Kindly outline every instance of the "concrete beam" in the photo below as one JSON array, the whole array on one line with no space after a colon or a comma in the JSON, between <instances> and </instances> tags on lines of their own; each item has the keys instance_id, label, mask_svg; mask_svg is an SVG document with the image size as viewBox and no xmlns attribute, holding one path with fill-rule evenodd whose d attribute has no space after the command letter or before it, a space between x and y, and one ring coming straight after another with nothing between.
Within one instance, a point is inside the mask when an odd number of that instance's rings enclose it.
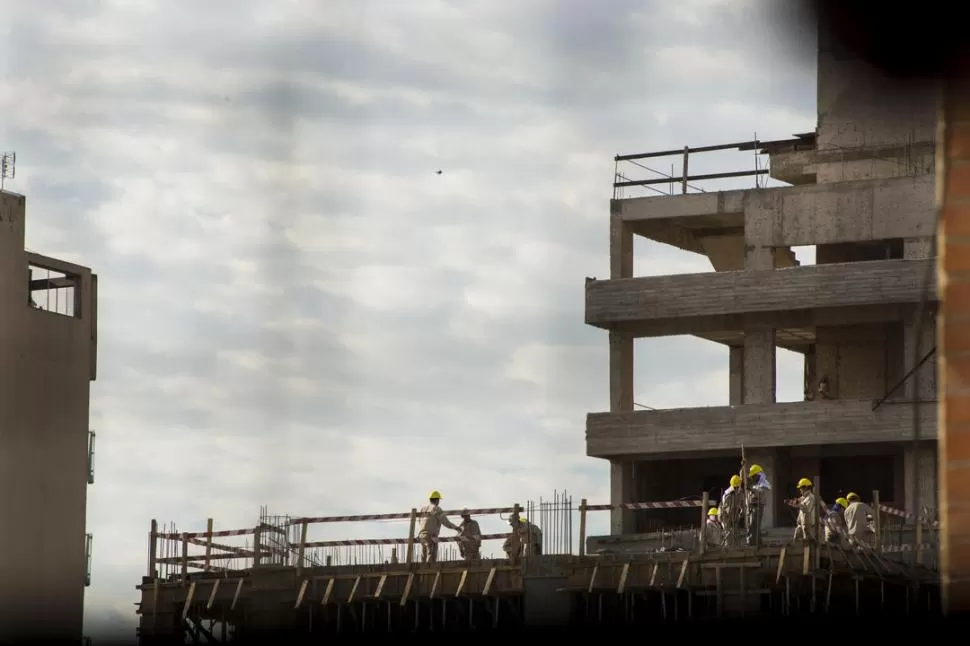
<instances>
[{"instance_id":1,"label":"concrete beam","mask_svg":"<svg viewBox=\"0 0 970 646\"><path fill-rule=\"evenodd\" d=\"M927 268L933 260L886 260L863 262L805 266L779 270L723 272L644 277L618 280L590 281L586 284L586 322L592 325L677 318L688 319L715 315L778 312L796 309L855 307L919 302L924 293L924 284ZM935 299L935 286L931 285L931 298Z\"/></svg>"},{"instance_id":2,"label":"concrete beam","mask_svg":"<svg viewBox=\"0 0 970 646\"><path fill-rule=\"evenodd\" d=\"M805 329L809 330L822 326L841 326L902 321L910 317L913 304L892 304L875 306L849 307L722 315L711 315L686 318L674 317L664 319L632 321L587 323L603 329L609 329L638 338L686 335L694 335L721 343L740 345L743 341L743 330L750 325L764 325L778 329L777 345L791 349L792 341L783 339L781 330ZM814 342L811 336L805 339L806 344Z\"/></svg>"},{"instance_id":3,"label":"concrete beam","mask_svg":"<svg viewBox=\"0 0 970 646\"><path fill-rule=\"evenodd\" d=\"M736 449L743 443L746 449L860 443L897 442L911 439L913 416L912 406L887 403L872 412L872 400L819 401L680 409L623 413L592 413L587 416L587 456L614 459L686 451L710 451ZM936 438L936 406L927 403L919 408L923 427L923 438Z\"/></svg>"},{"instance_id":4,"label":"concrete beam","mask_svg":"<svg viewBox=\"0 0 970 646\"><path fill-rule=\"evenodd\" d=\"M746 245L782 247L932 236L935 219L933 174L841 182L828 184L717 192L713 193L646 197L612 201L611 213L630 223L745 214Z\"/></svg>"}]
</instances>

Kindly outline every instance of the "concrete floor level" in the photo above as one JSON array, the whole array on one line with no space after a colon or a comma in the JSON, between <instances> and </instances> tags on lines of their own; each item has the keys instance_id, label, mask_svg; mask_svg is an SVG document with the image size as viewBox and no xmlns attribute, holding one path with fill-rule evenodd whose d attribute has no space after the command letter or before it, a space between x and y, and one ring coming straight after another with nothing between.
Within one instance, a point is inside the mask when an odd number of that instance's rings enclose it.
<instances>
[{"instance_id":1,"label":"concrete floor level","mask_svg":"<svg viewBox=\"0 0 970 646\"><path fill-rule=\"evenodd\" d=\"M156 582L147 578L141 586L139 639L142 644L235 642L264 637L440 631L499 631L538 628L766 616L790 616L803 613L860 614L901 611L934 615L940 610L935 572L877 556L824 547L820 550L790 547L733 552L652 554L615 559L592 557L539 557L515 567L496 561L473 564L453 563L405 568L399 565L347 568L256 568L226 576L194 574L179 582Z\"/></svg>"},{"instance_id":2,"label":"concrete floor level","mask_svg":"<svg viewBox=\"0 0 970 646\"><path fill-rule=\"evenodd\" d=\"M0 489L8 493L0 498L0 516L9 527L21 528L0 535L0 641L39 638L81 640L84 592L89 575L88 562L89 540L85 532L86 491L92 477L92 447L88 424L90 383L96 376L97 328L97 278L88 268L25 251L26 203L24 196L0 191L0 391Z\"/></svg>"}]
</instances>

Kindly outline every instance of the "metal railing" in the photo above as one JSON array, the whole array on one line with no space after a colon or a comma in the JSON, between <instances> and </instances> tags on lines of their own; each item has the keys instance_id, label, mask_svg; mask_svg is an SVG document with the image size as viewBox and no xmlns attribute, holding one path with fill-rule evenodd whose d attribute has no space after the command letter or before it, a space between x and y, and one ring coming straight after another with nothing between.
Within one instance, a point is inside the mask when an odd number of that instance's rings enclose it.
<instances>
[{"instance_id":1,"label":"metal railing","mask_svg":"<svg viewBox=\"0 0 970 646\"><path fill-rule=\"evenodd\" d=\"M755 188L765 187L769 171L768 161L761 158L766 155L765 148L774 144L793 142L798 140L770 141L763 142L756 139L750 141L698 147L688 147L644 153L615 155L613 199L622 199L638 195L624 195L624 189L643 188L654 194L669 195L707 192L697 183L707 181L755 177ZM719 172L706 172L690 175L690 154L714 152L720 151L751 152L752 168ZM680 160L671 165L669 173L656 168L657 162L647 165L643 160L658 160L674 157ZM680 176L676 175L676 165L680 165ZM731 166L735 166L736 160L732 160ZM665 185L666 191L658 187Z\"/></svg>"},{"instance_id":2,"label":"metal railing","mask_svg":"<svg viewBox=\"0 0 970 646\"><path fill-rule=\"evenodd\" d=\"M230 573L273 564L287 564L297 568L344 565L374 565L388 563L412 564L420 560L416 530L420 512L415 508L408 512L354 515L292 518L281 524L262 522L254 528L215 531L212 519L208 519L206 531L180 532L173 523L161 529L155 519L150 522L148 576L164 580L187 580L190 571ZM573 554L573 525L578 520L578 555L583 556L586 551L587 517L589 513L618 509L631 510L652 510L708 507L707 493L695 500L590 505L584 498L576 508L567 494L553 496L553 500L503 507L468 509L470 514L477 517L511 514L520 514L536 523L543 532L543 554ZM360 522L399 522L408 521L408 536L395 538L360 538L337 540L314 540L311 530L316 526ZM438 562L459 560L456 536L439 536ZM510 538L510 532L483 533L483 541L491 542ZM268 535L288 535L288 541L269 540ZM444 511L449 516L460 515L461 509Z\"/></svg>"}]
</instances>

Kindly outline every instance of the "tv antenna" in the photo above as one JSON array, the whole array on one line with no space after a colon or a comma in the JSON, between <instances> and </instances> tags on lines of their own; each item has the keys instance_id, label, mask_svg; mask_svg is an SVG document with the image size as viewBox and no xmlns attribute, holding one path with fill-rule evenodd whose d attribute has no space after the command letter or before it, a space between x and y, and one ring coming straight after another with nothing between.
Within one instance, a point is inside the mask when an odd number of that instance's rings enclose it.
<instances>
[{"instance_id":1,"label":"tv antenna","mask_svg":"<svg viewBox=\"0 0 970 646\"><path fill-rule=\"evenodd\" d=\"M8 179L15 179L16 152L9 152L0 153L0 190L4 189L5 181Z\"/></svg>"}]
</instances>

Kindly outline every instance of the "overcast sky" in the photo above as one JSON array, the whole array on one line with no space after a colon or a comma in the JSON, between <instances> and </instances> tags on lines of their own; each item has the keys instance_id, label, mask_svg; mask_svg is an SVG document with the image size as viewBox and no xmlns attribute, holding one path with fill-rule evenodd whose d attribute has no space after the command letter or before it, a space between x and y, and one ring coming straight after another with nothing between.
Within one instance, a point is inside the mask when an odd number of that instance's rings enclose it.
<instances>
[{"instance_id":1,"label":"overcast sky","mask_svg":"<svg viewBox=\"0 0 970 646\"><path fill-rule=\"evenodd\" d=\"M176 521L180 530L202 531L209 516L220 530L254 525L261 505L292 516L406 511L440 488L447 507L505 505L551 495L558 488L594 502L608 502L608 465L584 456L584 414L608 409L607 335L583 324L584 276L608 277L608 206L615 154L786 136L815 129L814 38L771 33L766 3L755 0L605 1L500 0L52 1L0 0L5 55L0 93L0 148L18 152L17 177L7 188L28 196L28 248L92 267L99 275L99 371L92 395L92 426L98 433L96 484L89 489L89 529L94 535L93 582L86 596L89 635L109 624L134 626L135 586L145 572L149 520ZM728 351L708 341L678 337L637 343L636 401L658 408L728 403ZM637 275L711 271L707 258L638 241ZM407 535L405 524L339 526L328 535L339 538ZM800 363L788 355L780 361L780 399L800 398ZM751 152L724 161L734 170L752 167ZM591 518L591 533L608 531L606 517Z\"/></svg>"}]
</instances>

